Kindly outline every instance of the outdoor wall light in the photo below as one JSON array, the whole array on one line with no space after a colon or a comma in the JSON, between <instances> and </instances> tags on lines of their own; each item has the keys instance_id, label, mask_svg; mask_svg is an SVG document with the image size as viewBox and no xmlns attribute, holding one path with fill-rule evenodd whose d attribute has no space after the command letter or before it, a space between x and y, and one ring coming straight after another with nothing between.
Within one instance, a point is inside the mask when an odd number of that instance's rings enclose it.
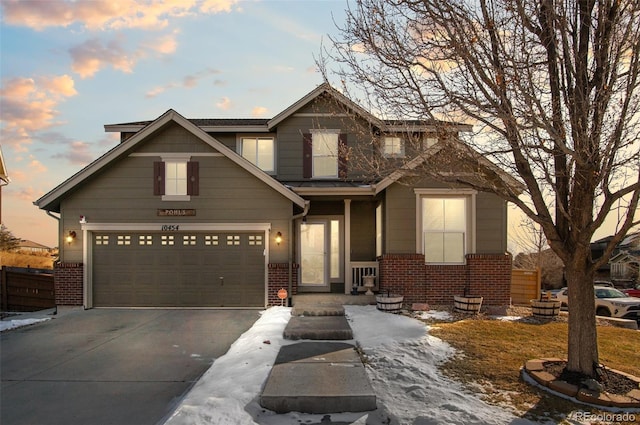
<instances>
[{"instance_id":1,"label":"outdoor wall light","mask_svg":"<svg viewBox=\"0 0 640 425\"><path fill-rule=\"evenodd\" d=\"M278 244L276 245L280 245L282 241L282 234L281 232L277 232L275 239L275 242Z\"/></svg>"},{"instance_id":2,"label":"outdoor wall light","mask_svg":"<svg viewBox=\"0 0 640 425\"><path fill-rule=\"evenodd\" d=\"M72 230L73 231L69 231L66 237L66 242L70 245L76 237L76 232Z\"/></svg>"}]
</instances>

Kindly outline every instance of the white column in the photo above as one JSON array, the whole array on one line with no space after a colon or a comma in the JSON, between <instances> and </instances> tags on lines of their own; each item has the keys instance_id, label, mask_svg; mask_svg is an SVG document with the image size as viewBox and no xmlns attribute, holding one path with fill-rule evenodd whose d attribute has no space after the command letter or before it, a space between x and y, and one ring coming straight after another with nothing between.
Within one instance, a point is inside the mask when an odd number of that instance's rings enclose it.
<instances>
[{"instance_id":1,"label":"white column","mask_svg":"<svg viewBox=\"0 0 640 425\"><path fill-rule=\"evenodd\" d=\"M344 217L345 215L344 224L344 263L345 271L344 269L345 285L345 294L349 294L352 288L351 258L351 243L350 239L351 227L351 213L350 209L351 199L344 199Z\"/></svg>"}]
</instances>

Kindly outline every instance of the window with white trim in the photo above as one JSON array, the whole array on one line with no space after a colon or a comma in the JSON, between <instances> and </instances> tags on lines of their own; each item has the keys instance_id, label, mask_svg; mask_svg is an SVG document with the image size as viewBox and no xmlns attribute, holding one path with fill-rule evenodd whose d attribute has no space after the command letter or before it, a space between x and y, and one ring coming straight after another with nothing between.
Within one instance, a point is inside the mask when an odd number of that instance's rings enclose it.
<instances>
[{"instance_id":1,"label":"window with white trim","mask_svg":"<svg viewBox=\"0 0 640 425\"><path fill-rule=\"evenodd\" d=\"M171 196L174 195L187 195L187 161L165 161L165 195Z\"/></svg>"},{"instance_id":2,"label":"window with white trim","mask_svg":"<svg viewBox=\"0 0 640 425\"><path fill-rule=\"evenodd\" d=\"M312 177L317 178L337 178L339 169L338 165L339 153L339 132L318 131L312 133Z\"/></svg>"},{"instance_id":3,"label":"window with white trim","mask_svg":"<svg viewBox=\"0 0 640 425\"><path fill-rule=\"evenodd\" d=\"M382 152L384 157L391 158L401 158L405 156L404 142L401 137L393 136L385 136L383 140Z\"/></svg>"},{"instance_id":4,"label":"window with white trim","mask_svg":"<svg viewBox=\"0 0 640 425\"><path fill-rule=\"evenodd\" d=\"M262 170L268 173L275 173L275 141L274 137L242 137L240 140L240 152L241 156L248 160Z\"/></svg>"},{"instance_id":5,"label":"window with white trim","mask_svg":"<svg viewBox=\"0 0 640 425\"><path fill-rule=\"evenodd\" d=\"M475 191L462 191L458 193L447 194L437 190L433 191L417 189L418 199L418 248L425 256L425 263L444 264L465 264L467 253L475 252L474 219Z\"/></svg>"}]
</instances>

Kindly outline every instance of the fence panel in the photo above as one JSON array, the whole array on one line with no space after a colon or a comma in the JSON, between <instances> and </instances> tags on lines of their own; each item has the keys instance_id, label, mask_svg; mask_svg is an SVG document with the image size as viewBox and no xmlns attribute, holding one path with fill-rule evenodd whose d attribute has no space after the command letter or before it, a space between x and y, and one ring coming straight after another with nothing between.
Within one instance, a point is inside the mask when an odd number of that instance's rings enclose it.
<instances>
[{"instance_id":1,"label":"fence panel","mask_svg":"<svg viewBox=\"0 0 640 425\"><path fill-rule=\"evenodd\" d=\"M530 300L539 298L541 294L540 279L540 271L538 270L512 269L511 296L512 304L517 305L530 305Z\"/></svg>"},{"instance_id":2,"label":"fence panel","mask_svg":"<svg viewBox=\"0 0 640 425\"><path fill-rule=\"evenodd\" d=\"M11 267L2 267L1 274L1 286L0 291L1 305L2 311L35 311L55 307L55 293L53 271L44 269L17 268Z\"/></svg>"}]
</instances>

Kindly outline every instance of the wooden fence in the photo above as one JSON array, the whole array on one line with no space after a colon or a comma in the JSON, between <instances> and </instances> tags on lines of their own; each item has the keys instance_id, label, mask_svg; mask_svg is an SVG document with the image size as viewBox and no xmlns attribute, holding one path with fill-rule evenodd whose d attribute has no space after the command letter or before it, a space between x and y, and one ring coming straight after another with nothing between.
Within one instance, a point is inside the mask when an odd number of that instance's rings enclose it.
<instances>
[{"instance_id":1,"label":"wooden fence","mask_svg":"<svg viewBox=\"0 0 640 425\"><path fill-rule=\"evenodd\" d=\"M35 311L55 307L55 295L53 271L46 269L18 268L5 266L1 268L0 274L1 276L0 295L2 311Z\"/></svg>"},{"instance_id":2,"label":"wooden fence","mask_svg":"<svg viewBox=\"0 0 640 425\"><path fill-rule=\"evenodd\" d=\"M530 299L539 299L541 294L541 287L540 282L541 274L539 270L512 269L511 296L513 306L514 305L530 305Z\"/></svg>"}]
</instances>

